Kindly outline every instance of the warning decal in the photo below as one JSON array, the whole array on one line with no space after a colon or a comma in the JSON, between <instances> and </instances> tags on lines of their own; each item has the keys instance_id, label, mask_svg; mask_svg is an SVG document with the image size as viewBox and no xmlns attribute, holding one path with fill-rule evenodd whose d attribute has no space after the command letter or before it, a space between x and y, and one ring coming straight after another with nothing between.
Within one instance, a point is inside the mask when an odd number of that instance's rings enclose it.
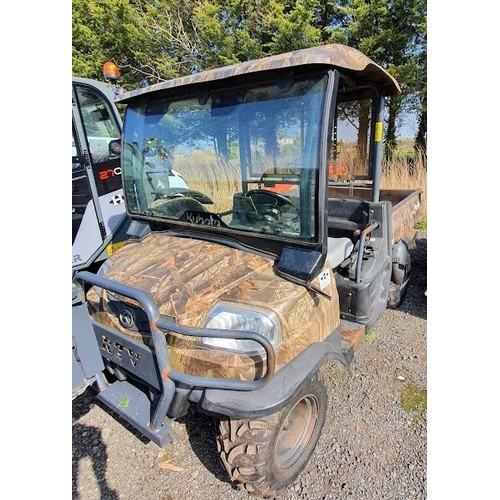
<instances>
[{"instance_id":1,"label":"warning decal","mask_svg":"<svg viewBox=\"0 0 500 500\"><path fill-rule=\"evenodd\" d=\"M327 269L325 270L319 274L319 279L320 289L323 290L330 285L331 281L330 271L331 270Z\"/></svg>"}]
</instances>

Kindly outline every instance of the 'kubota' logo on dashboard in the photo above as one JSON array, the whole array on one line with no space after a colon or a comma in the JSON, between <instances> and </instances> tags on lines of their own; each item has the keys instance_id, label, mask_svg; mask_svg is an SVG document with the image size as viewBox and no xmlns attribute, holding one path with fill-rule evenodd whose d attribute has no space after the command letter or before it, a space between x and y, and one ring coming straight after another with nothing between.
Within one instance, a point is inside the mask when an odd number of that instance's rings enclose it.
<instances>
[{"instance_id":1,"label":"'kubota' logo on dashboard","mask_svg":"<svg viewBox=\"0 0 500 500\"><path fill-rule=\"evenodd\" d=\"M212 214L205 215L204 213L190 212L189 211L185 213L185 217L188 222L199 225L204 225L214 227L222 227L222 222L219 217Z\"/></svg>"}]
</instances>

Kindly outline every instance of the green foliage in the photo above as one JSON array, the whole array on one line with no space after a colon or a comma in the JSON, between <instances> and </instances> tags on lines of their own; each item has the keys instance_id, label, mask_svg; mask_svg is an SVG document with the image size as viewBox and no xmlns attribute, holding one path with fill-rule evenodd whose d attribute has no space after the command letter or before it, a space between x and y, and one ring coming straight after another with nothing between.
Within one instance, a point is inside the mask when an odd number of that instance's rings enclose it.
<instances>
[{"instance_id":1,"label":"green foliage","mask_svg":"<svg viewBox=\"0 0 500 500\"><path fill-rule=\"evenodd\" d=\"M349 0L337 2L336 20L328 29L331 41L340 42L357 48L388 70L400 84L402 92L401 96L391 97L388 103L388 123L386 135L386 155L389 157L396 144L397 117L402 110L420 111L426 102L426 2L419 0Z\"/></svg>"},{"instance_id":2,"label":"green foliage","mask_svg":"<svg viewBox=\"0 0 500 500\"><path fill-rule=\"evenodd\" d=\"M74 75L102 80L102 65L107 60L113 60L122 68L124 84L128 82L126 69L132 50L127 47L135 47L137 51L144 43L137 16L137 11L129 0L73 0L73 24L72 41L73 71Z\"/></svg>"},{"instance_id":3,"label":"green foliage","mask_svg":"<svg viewBox=\"0 0 500 500\"><path fill-rule=\"evenodd\" d=\"M129 405L130 404L130 400L129 396L125 395L123 396L121 396L119 400L119 406L123 408L127 408Z\"/></svg>"},{"instance_id":4,"label":"green foliage","mask_svg":"<svg viewBox=\"0 0 500 500\"><path fill-rule=\"evenodd\" d=\"M413 149L409 149L398 147L393 151L393 159L397 161L406 161L407 163L413 161L415 156L415 153Z\"/></svg>"},{"instance_id":5,"label":"green foliage","mask_svg":"<svg viewBox=\"0 0 500 500\"><path fill-rule=\"evenodd\" d=\"M232 142L229 146L229 152L228 157L230 160L239 159L239 144L236 142Z\"/></svg>"},{"instance_id":6,"label":"green foliage","mask_svg":"<svg viewBox=\"0 0 500 500\"><path fill-rule=\"evenodd\" d=\"M425 388L420 388L414 381L409 381L401 390L401 406L403 410L413 415L414 422L419 423L426 419L427 405L427 393Z\"/></svg>"},{"instance_id":7,"label":"green foliage","mask_svg":"<svg viewBox=\"0 0 500 500\"><path fill-rule=\"evenodd\" d=\"M297 1L289 3L288 7L285 3L277 2L274 11L274 17L271 23L271 29L275 32L269 44L270 53L276 54L292 50L296 50L321 44L321 29L314 25L315 12L318 7L318 1L312 0Z\"/></svg>"},{"instance_id":8,"label":"green foliage","mask_svg":"<svg viewBox=\"0 0 500 500\"><path fill-rule=\"evenodd\" d=\"M422 216L417 222L416 228L420 231L427 231L427 218L426 216Z\"/></svg>"},{"instance_id":9,"label":"green foliage","mask_svg":"<svg viewBox=\"0 0 500 500\"><path fill-rule=\"evenodd\" d=\"M310 47L321 43L321 29L315 25L316 19L315 15L319 4L318 0L296 0L292 2L282 2L274 0L250 1L223 0L216 2L209 0L201 0L194 9L193 25L199 35L201 45L200 49L204 55L204 69L212 68L302 48Z\"/></svg>"},{"instance_id":10,"label":"green foliage","mask_svg":"<svg viewBox=\"0 0 500 500\"><path fill-rule=\"evenodd\" d=\"M267 2L257 5L252 10L250 2L239 2L230 0L215 2L208 0L200 0L193 11L193 24L200 36L201 50L204 55L204 69L227 65L246 60L262 57L263 49L261 44L262 38L262 31L265 27L269 16L267 12ZM262 19L258 21L261 14Z\"/></svg>"},{"instance_id":11,"label":"green foliage","mask_svg":"<svg viewBox=\"0 0 500 500\"><path fill-rule=\"evenodd\" d=\"M377 333L373 331L370 331L365 334L364 339L367 342L373 344L377 341Z\"/></svg>"},{"instance_id":12,"label":"green foliage","mask_svg":"<svg viewBox=\"0 0 500 500\"><path fill-rule=\"evenodd\" d=\"M402 97L390 98L387 140L389 146L395 142L398 115L404 108L418 111L422 125L420 144L424 142L426 119L426 1L419 0L203 0L73 0L73 37L72 41L73 75L102 80L102 65L107 60L112 60L121 68L123 87L130 89L198 71L325 43L339 42L358 48L395 76L402 88Z\"/></svg>"},{"instance_id":13,"label":"green foliage","mask_svg":"<svg viewBox=\"0 0 500 500\"><path fill-rule=\"evenodd\" d=\"M122 73L122 85L128 89L136 88L146 83L151 84L166 79L190 73L199 67L199 57L196 47L196 36L191 27L192 6L197 2L177 0L136 1L132 0L73 0L73 75L102 80L102 65L107 60L112 60L119 66Z\"/></svg>"}]
</instances>

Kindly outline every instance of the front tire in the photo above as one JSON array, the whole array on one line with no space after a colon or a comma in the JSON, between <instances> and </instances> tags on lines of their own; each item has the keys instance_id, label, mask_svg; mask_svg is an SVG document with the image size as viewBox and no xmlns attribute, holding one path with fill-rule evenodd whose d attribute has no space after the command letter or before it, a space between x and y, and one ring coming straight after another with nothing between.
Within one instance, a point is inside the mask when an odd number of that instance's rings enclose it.
<instances>
[{"instance_id":1,"label":"front tire","mask_svg":"<svg viewBox=\"0 0 500 500\"><path fill-rule=\"evenodd\" d=\"M318 442L325 420L328 401L327 390L320 374L316 373L305 387L299 391L285 408L271 415L252 420L239 420L223 419L219 421L218 450L223 465L235 485L253 495L264 497L273 496L277 490L285 488L294 482L297 477L305 467Z\"/></svg>"}]
</instances>

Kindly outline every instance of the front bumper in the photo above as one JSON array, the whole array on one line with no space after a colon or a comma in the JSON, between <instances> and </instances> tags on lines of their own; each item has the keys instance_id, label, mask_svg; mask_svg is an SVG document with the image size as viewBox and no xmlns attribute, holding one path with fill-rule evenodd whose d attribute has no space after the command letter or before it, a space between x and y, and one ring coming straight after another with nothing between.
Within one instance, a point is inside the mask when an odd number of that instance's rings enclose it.
<instances>
[{"instance_id":1,"label":"front bumper","mask_svg":"<svg viewBox=\"0 0 500 500\"><path fill-rule=\"evenodd\" d=\"M352 356L343 352L339 327L325 341L313 343L275 374L276 357L272 344L261 335L251 332L186 327L173 322L171 318L161 315L152 298L145 291L83 271L76 274L76 279L132 299L138 302L148 317L154 349L104 325L91 321L101 356L124 369L144 386L156 389L159 396L154 398L141 398L141 404L137 403L139 397L136 387L126 381L121 380L105 389L99 396L105 403L151 439L159 444L164 444L164 437L158 438L159 433L164 436L164 423L167 418L178 418L184 414L191 403L201 412L234 418L251 418L268 415L284 407L287 403L327 359L336 359L348 368ZM265 370L260 378L250 381L193 376L172 369L167 348L166 337L169 332L192 337L231 338L258 342L265 350ZM129 394L134 394L135 402L130 400ZM125 407L122 401L130 401Z\"/></svg>"}]
</instances>

